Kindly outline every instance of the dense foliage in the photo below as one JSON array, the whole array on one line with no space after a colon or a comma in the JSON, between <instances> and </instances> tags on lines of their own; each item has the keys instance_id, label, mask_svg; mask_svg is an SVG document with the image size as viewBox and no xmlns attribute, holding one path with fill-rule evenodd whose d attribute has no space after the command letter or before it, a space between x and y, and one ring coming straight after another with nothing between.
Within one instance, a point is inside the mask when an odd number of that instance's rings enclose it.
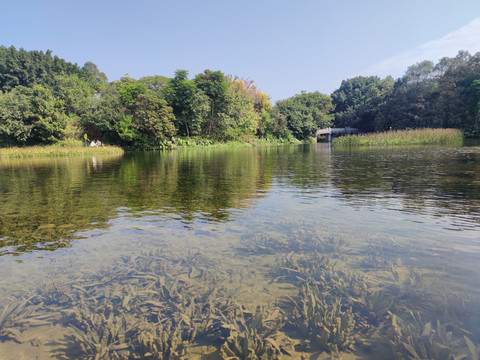
<instances>
[{"instance_id":1,"label":"dense foliage","mask_svg":"<svg viewBox=\"0 0 480 360\"><path fill-rule=\"evenodd\" d=\"M382 80L377 77L358 77L343 81L339 89L332 94L333 102L335 106L335 125L356 127L363 131L381 131L393 129L424 128L452 128L463 129L465 136L480 136L480 53L473 55L461 50L455 58L443 58L436 64L430 61L424 61L409 67L404 76L394 82L390 77Z\"/></svg>"},{"instance_id":2,"label":"dense foliage","mask_svg":"<svg viewBox=\"0 0 480 360\"><path fill-rule=\"evenodd\" d=\"M105 142L131 148L146 149L170 148L175 142L182 142L182 138L198 137L221 141L234 140L250 140L256 137L283 136L287 132L278 130L275 121L280 115L271 115L272 107L266 94L259 91L252 81L225 76L221 71L206 70L190 79L187 70L177 70L173 78L156 75L144 77L137 80L128 77L109 83L105 75L99 71L95 64L88 62L82 68L53 56L51 52L16 50L13 46L9 48L0 47L0 144L4 146L46 144L68 139L99 139Z\"/></svg>"},{"instance_id":3,"label":"dense foliage","mask_svg":"<svg viewBox=\"0 0 480 360\"><path fill-rule=\"evenodd\" d=\"M335 123L336 127L346 127L348 126L361 129L364 131L371 131L375 130L375 120L378 114L379 110L385 103L393 91L394 81L391 76L381 80L378 76L365 77L359 76L351 79L345 80L341 83L340 88L334 91L331 96L335 107Z\"/></svg>"},{"instance_id":4,"label":"dense foliage","mask_svg":"<svg viewBox=\"0 0 480 360\"><path fill-rule=\"evenodd\" d=\"M207 70L190 78L187 70L177 70L172 78L157 75L144 77L138 80L126 77L111 83L92 61L81 67L52 55L51 51L28 51L0 46L0 146L47 144L72 139L96 139L130 148L145 149L168 148L176 144L205 139L217 141L250 141L260 138L271 140L307 140L313 137L317 129L332 126L358 128L364 132L426 127L441 128L445 127L462 129L467 136L480 136L480 52L473 56L466 52L461 52L454 58L444 58L436 64L427 61L411 66L403 77L395 81L391 78L357 77L343 81L340 87L329 96L316 92L302 93L278 102L273 108L266 94L258 90L252 81L226 75L220 71Z\"/></svg>"},{"instance_id":5,"label":"dense foliage","mask_svg":"<svg viewBox=\"0 0 480 360\"><path fill-rule=\"evenodd\" d=\"M280 113L286 117L288 129L292 132L295 137L299 139L307 139L313 135L318 129L329 127L332 122L330 113L333 109L332 101L330 97L317 92L310 93L302 92L302 93L286 100L280 102L276 105Z\"/></svg>"}]
</instances>

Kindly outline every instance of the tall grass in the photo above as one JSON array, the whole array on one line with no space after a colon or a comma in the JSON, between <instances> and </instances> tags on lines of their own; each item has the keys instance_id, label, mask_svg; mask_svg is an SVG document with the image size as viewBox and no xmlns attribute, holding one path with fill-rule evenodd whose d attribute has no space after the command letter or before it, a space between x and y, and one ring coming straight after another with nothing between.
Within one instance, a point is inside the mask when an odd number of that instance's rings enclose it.
<instances>
[{"instance_id":1,"label":"tall grass","mask_svg":"<svg viewBox=\"0 0 480 360\"><path fill-rule=\"evenodd\" d=\"M463 135L461 131L457 129L427 129L401 130L348 136L339 137L332 140L332 145L336 147L365 146L400 146L423 145L446 145L461 146L463 143Z\"/></svg>"},{"instance_id":2,"label":"tall grass","mask_svg":"<svg viewBox=\"0 0 480 360\"><path fill-rule=\"evenodd\" d=\"M114 146L88 147L81 146L32 146L28 147L16 147L0 148L0 158L21 158L44 157L58 157L67 156L90 155L108 154L117 153L124 153L121 148Z\"/></svg>"}]
</instances>

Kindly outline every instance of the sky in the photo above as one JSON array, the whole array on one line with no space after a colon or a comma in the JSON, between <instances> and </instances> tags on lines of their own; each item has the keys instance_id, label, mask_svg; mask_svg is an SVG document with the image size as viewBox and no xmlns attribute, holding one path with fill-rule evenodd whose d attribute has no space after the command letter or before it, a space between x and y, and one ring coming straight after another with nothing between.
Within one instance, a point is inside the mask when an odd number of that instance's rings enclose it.
<instances>
[{"instance_id":1,"label":"sky","mask_svg":"<svg viewBox=\"0 0 480 360\"><path fill-rule=\"evenodd\" d=\"M81 66L90 60L113 81L127 75L137 79L144 76L157 75L172 77L177 69L187 69L191 77L208 69L255 81L258 88L269 95L272 102L290 97L303 91L319 91L328 95L340 86L342 80L361 75L371 75L401 77L409 66L424 60L438 61L442 57L454 57L459 50L467 50L473 54L480 51L480 0L240 0L155 0L19 0L2 3L0 27L0 45L33 50L52 50L54 55Z\"/></svg>"}]
</instances>

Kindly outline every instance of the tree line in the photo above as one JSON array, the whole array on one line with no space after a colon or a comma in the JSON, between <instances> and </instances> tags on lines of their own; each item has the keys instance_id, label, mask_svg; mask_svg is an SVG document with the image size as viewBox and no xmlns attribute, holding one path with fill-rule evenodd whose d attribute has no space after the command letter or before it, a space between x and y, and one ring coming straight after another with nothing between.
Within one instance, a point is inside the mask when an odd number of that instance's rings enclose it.
<instances>
[{"instance_id":1,"label":"tree line","mask_svg":"<svg viewBox=\"0 0 480 360\"><path fill-rule=\"evenodd\" d=\"M335 110L334 125L340 127L349 126L359 128L362 132L383 131L394 129L439 128L455 128L463 130L465 137L480 137L480 52L473 55L461 50L455 58L444 57L435 64L431 61L424 61L410 66L402 77L394 81L392 77L381 79L376 76L365 77L361 76L343 81L340 87L331 94Z\"/></svg>"},{"instance_id":2,"label":"tree line","mask_svg":"<svg viewBox=\"0 0 480 360\"><path fill-rule=\"evenodd\" d=\"M311 138L317 129L332 126L352 126L366 132L393 129L424 127L453 127L463 129L468 136L480 136L479 124L480 80L480 52L473 56L461 51L456 58L444 58L436 64L427 61L411 66L402 78L357 77L343 81L340 87L329 96L319 92L301 93L272 105L266 93L259 91L253 81L226 75L220 71L207 70L190 78L187 70L177 70L171 78L156 75L136 79L126 76L111 83L93 62L88 62L82 67L52 55L51 51L32 51L0 46L0 146L47 144L83 138L84 133L90 138L129 148L146 149L169 148L175 143L190 139L224 141L236 140L249 141L260 138L278 141L306 140Z\"/></svg>"}]
</instances>

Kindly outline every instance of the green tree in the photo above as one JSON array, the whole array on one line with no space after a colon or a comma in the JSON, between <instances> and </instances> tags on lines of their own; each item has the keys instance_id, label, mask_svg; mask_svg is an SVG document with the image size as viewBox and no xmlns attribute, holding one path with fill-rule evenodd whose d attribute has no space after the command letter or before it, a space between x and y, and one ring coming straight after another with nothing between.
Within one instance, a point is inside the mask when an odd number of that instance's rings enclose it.
<instances>
[{"instance_id":1,"label":"green tree","mask_svg":"<svg viewBox=\"0 0 480 360\"><path fill-rule=\"evenodd\" d=\"M275 137L280 138L286 138L290 136L291 134L288 128L286 116L282 114L279 110L277 106L276 106L272 109L271 113L272 121L272 133Z\"/></svg>"},{"instance_id":2,"label":"green tree","mask_svg":"<svg viewBox=\"0 0 480 360\"><path fill-rule=\"evenodd\" d=\"M0 90L9 91L18 86L32 87L37 84L46 87L53 87L55 83L54 75L71 75L76 74L81 77L85 77L86 73L76 65L52 55L52 53L49 49L45 53L41 51L27 51L23 49L18 50L12 46L8 48L0 45Z\"/></svg>"},{"instance_id":3,"label":"green tree","mask_svg":"<svg viewBox=\"0 0 480 360\"><path fill-rule=\"evenodd\" d=\"M21 86L10 92L2 93L0 90L0 139L2 143L17 144L25 144L29 138L30 138L33 126L33 115L30 98L31 98L31 93L30 89Z\"/></svg>"},{"instance_id":4,"label":"green tree","mask_svg":"<svg viewBox=\"0 0 480 360\"><path fill-rule=\"evenodd\" d=\"M174 117L172 108L168 105L166 101L153 94L140 94L138 97L133 109L134 120L133 125L140 133L145 134L149 139L170 137L171 138L176 132L174 124Z\"/></svg>"},{"instance_id":5,"label":"green tree","mask_svg":"<svg viewBox=\"0 0 480 360\"><path fill-rule=\"evenodd\" d=\"M68 121L68 119L63 110L63 102L55 98L50 90L40 85L34 85L31 89L23 86L17 86L12 91L0 96L0 135L4 142L16 144L28 144L51 143L63 139Z\"/></svg>"},{"instance_id":6,"label":"green tree","mask_svg":"<svg viewBox=\"0 0 480 360\"><path fill-rule=\"evenodd\" d=\"M217 137L227 140L232 140L252 137L256 133L259 117L254 107L255 104L249 93L248 87L243 79L233 79L227 76L227 90L224 96L223 102L222 111L219 115L220 120Z\"/></svg>"},{"instance_id":7,"label":"green tree","mask_svg":"<svg viewBox=\"0 0 480 360\"><path fill-rule=\"evenodd\" d=\"M342 81L340 88L334 91L331 95L334 107L334 126L339 127L354 127L366 132L375 130L376 124L376 118L380 107L387 101L393 90L394 82L393 78L389 77L382 79L376 76L367 77L359 76L354 78Z\"/></svg>"},{"instance_id":8,"label":"green tree","mask_svg":"<svg viewBox=\"0 0 480 360\"><path fill-rule=\"evenodd\" d=\"M196 75L194 80L197 87L200 90L210 99L210 114L208 122L206 125L206 134L210 136L214 136L218 137L222 132L225 127L221 122L221 119L219 115L222 111L222 107L224 104L225 97L228 87L224 74L220 71L215 71L205 70L204 73Z\"/></svg>"},{"instance_id":9,"label":"green tree","mask_svg":"<svg viewBox=\"0 0 480 360\"><path fill-rule=\"evenodd\" d=\"M117 125L123 120L127 110L123 105L120 100L119 90L121 85L118 83L113 83L111 84L106 84L105 89L100 93L95 94L92 100L92 107L90 111L86 113L81 117L82 125L91 138L95 138L112 143L118 143L121 137L118 132Z\"/></svg>"},{"instance_id":10,"label":"green tree","mask_svg":"<svg viewBox=\"0 0 480 360\"><path fill-rule=\"evenodd\" d=\"M162 91L165 97L165 98L173 109L176 120L176 126L180 134L183 135L190 136L191 132L191 128L193 128L194 135L201 126L201 124L196 123L197 117L194 116L194 102L197 91L197 87L194 80L188 80L188 71L184 70L176 70L174 78L170 79Z\"/></svg>"},{"instance_id":11,"label":"green tree","mask_svg":"<svg viewBox=\"0 0 480 360\"><path fill-rule=\"evenodd\" d=\"M88 82L81 78L76 74L71 75L55 75L55 85L53 88L54 95L64 102L64 108L67 114L75 114L79 116L86 113L92 106L92 101L95 91L95 89Z\"/></svg>"},{"instance_id":12,"label":"green tree","mask_svg":"<svg viewBox=\"0 0 480 360\"><path fill-rule=\"evenodd\" d=\"M121 82L121 86L119 90L119 95L121 103L129 110L133 107L136 102L139 95L147 93L147 87L145 84L138 82L133 79L127 78L122 78Z\"/></svg>"},{"instance_id":13,"label":"green tree","mask_svg":"<svg viewBox=\"0 0 480 360\"><path fill-rule=\"evenodd\" d=\"M94 79L98 83L107 83L108 79L105 73L101 72L100 71L97 66L97 65L90 61L89 61L84 64L82 70L85 72Z\"/></svg>"},{"instance_id":14,"label":"green tree","mask_svg":"<svg viewBox=\"0 0 480 360\"><path fill-rule=\"evenodd\" d=\"M332 115L329 114L333 109L332 100L329 96L316 92L307 93L303 92L288 99L277 102L276 107L278 112L286 117L287 127L296 139L305 140L313 136L318 129L331 126L332 122Z\"/></svg>"},{"instance_id":15,"label":"green tree","mask_svg":"<svg viewBox=\"0 0 480 360\"><path fill-rule=\"evenodd\" d=\"M164 88L169 81L170 80L168 77L157 75L153 76L149 76L140 78L138 81L146 85L149 90L158 91L159 91Z\"/></svg>"},{"instance_id":16,"label":"green tree","mask_svg":"<svg viewBox=\"0 0 480 360\"><path fill-rule=\"evenodd\" d=\"M449 127L467 130L465 134L475 134L478 127L478 96L475 90L475 81L480 79L480 53L472 56L467 52L461 50L455 58L443 58L436 65L429 61L420 62L408 68L404 76L395 82L394 90L387 104L383 106L377 117L377 122L384 129L392 128L396 129L430 127L436 128L443 127Z\"/></svg>"}]
</instances>

